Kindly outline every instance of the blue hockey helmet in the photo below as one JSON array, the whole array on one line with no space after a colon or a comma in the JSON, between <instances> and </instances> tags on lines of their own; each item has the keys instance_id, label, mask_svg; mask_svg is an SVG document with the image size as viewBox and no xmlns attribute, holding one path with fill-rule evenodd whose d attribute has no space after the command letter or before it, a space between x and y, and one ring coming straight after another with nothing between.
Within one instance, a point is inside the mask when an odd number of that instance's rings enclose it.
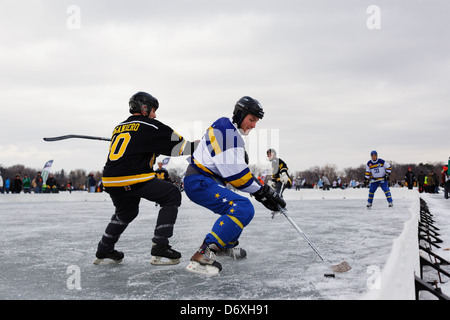
<instances>
[{"instance_id":1,"label":"blue hockey helmet","mask_svg":"<svg viewBox=\"0 0 450 320\"><path fill-rule=\"evenodd\" d=\"M379 155L376 153L378 152L374 150L372 151L371 152L371 156L374 155Z\"/></svg>"}]
</instances>

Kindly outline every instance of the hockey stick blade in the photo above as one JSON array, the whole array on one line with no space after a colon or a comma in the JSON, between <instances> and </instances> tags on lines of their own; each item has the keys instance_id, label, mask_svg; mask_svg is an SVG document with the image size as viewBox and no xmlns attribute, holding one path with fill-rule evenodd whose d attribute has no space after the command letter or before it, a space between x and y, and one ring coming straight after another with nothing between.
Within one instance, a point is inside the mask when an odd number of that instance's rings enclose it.
<instances>
[{"instance_id":1,"label":"hockey stick blade","mask_svg":"<svg viewBox=\"0 0 450 320\"><path fill-rule=\"evenodd\" d=\"M79 135L71 134L69 135L60 136L54 137L44 137L43 140L49 142L51 142L63 140L74 138L85 139L95 140L106 141L111 141L111 139L102 137L93 136Z\"/></svg>"},{"instance_id":2,"label":"hockey stick blade","mask_svg":"<svg viewBox=\"0 0 450 320\"><path fill-rule=\"evenodd\" d=\"M335 265L332 265L331 267L333 271L333 272L340 273L344 273L350 270L351 270L351 266L345 261L344 261L339 264Z\"/></svg>"}]
</instances>

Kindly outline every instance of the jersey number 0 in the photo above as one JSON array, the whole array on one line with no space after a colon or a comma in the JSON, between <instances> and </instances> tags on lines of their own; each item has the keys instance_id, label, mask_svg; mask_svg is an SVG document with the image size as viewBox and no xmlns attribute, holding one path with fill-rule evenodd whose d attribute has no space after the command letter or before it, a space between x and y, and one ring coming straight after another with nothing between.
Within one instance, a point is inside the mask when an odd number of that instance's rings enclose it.
<instances>
[{"instance_id":1,"label":"jersey number 0","mask_svg":"<svg viewBox=\"0 0 450 320\"><path fill-rule=\"evenodd\" d=\"M130 133L122 133L118 135L117 135L113 141L111 143L110 149L108 157L110 161L115 161L121 158L125 152L126 149L131 139L131 137Z\"/></svg>"}]
</instances>

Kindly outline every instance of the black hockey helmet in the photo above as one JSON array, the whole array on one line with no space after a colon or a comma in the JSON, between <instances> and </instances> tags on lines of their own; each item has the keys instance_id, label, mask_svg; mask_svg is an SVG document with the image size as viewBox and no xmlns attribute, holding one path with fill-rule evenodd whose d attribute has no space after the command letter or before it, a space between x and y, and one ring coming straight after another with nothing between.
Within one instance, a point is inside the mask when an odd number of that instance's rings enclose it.
<instances>
[{"instance_id":1,"label":"black hockey helmet","mask_svg":"<svg viewBox=\"0 0 450 320\"><path fill-rule=\"evenodd\" d=\"M266 153L268 156L270 152L272 154L275 156L277 155L277 153L275 149L271 148L267 150Z\"/></svg>"},{"instance_id":2,"label":"black hockey helmet","mask_svg":"<svg viewBox=\"0 0 450 320\"><path fill-rule=\"evenodd\" d=\"M144 114L146 111L147 115L151 112L152 108L158 109L159 105L158 100L151 95L145 92L138 92L132 96L129 100L129 109L130 113L139 113Z\"/></svg>"},{"instance_id":3,"label":"black hockey helmet","mask_svg":"<svg viewBox=\"0 0 450 320\"><path fill-rule=\"evenodd\" d=\"M257 117L257 118L262 119L264 115L264 112L261 105L257 100L252 98L248 96L243 96L236 104L233 113L233 119L232 117L233 122L239 127L247 114L251 114Z\"/></svg>"}]
</instances>

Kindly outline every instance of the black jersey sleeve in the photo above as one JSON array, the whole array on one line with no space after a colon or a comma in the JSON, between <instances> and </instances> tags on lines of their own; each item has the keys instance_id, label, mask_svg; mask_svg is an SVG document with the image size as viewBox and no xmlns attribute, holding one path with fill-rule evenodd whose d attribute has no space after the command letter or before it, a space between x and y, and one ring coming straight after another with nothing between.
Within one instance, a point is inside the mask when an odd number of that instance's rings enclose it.
<instances>
[{"instance_id":1,"label":"black jersey sleeve","mask_svg":"<svg viewBox=\"0 0 450 320\"><path fill-rule=\"evenodd\" d=\"M179 156L183 154L183 151L188 143L185 139L170 127L157 120L151 119L145 119L142 124L143 124L140 128L141 131L135 140L136 146L141 150L143 149L153 153L171 156Z\"/></svg>"}]
</instances>

